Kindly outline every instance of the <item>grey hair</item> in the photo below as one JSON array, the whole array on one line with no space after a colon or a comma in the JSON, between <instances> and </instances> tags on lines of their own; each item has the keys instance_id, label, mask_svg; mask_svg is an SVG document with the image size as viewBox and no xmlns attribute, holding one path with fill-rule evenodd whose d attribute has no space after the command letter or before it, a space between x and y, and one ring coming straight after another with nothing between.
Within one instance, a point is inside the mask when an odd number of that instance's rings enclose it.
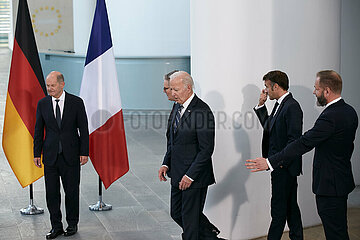
<instances>
[{"instance_id":1,"label":"grey hair","mask_svg":"<svg viewBox=\"0 0 360 240\"><path fill-rule=\"evenodd\" d=\"M191 76L191 75L184 71L180 71L173 73L170 77L170 81L180 76L185 86L191 86L192 89L194 89L194 82Z\"/></svg>"}]
</instances>

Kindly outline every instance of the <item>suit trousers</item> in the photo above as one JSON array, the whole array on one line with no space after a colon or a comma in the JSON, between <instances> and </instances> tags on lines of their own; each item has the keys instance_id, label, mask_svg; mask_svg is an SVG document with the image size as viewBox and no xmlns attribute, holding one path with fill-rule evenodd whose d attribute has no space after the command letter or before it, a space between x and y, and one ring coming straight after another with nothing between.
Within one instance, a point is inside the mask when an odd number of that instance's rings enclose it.
<instances>
[{"instance_id":1,"label":"suit trousers","mask_svg":"<svg viewBox=\"0 0 360 240\"><path fill-rule=\"evenodd\" d=\"M292 176L287 169L283 168L274 170L271 174L272 191L271 204L271 213L272 219L269 230L267 239L272 240L280 240L282 236L286 222L287 221L289 228L289 235L290 239L295 240L303 240L303 230L300 210L297 201L297 177Z\"/></svg>"},{"instance_id":2,"label":"suit trousers","mask_svg":"<svg viewBox=\"0 0 360 240\"><path fill-rule=\"evenodd\" d=\"M62 153L57 155L57 159L54 165L49 166L44 163L44 173L45 179L46 197L47 205L50 215L50 219L52 228L59 229L63 229L62 222L62 214L60 208L61 203L60 184L60 177L64 190L65 196L66 219L69 226L73 226L78 224L79 218L79 195L80 173L80 163L73 166L69 166L65 161L63 154Z\"/></svg>"},{"instance_id":3,"label":"suit trousers","mask_svg":"<svg viewBox=\"0 0 360 240\"><path fill-rule=\"evenodd\" d=\"M201 188L191 188L183 191L176 187L172 186L171 189L171 205L170 214L173 219L183 230L182 239L185 240L198 240L217 239L217 233L219 231L208 219L203 213L204 206L207 192L207 187Z\"/></svg>"},{"instance_id":4,"label":"suit trousers","mask_svg":"<svg viewBox=\"0 0 360 240\"><path fill-rule=\"evenodd\" d=\"M336 197L324 196L316 195L316 201L318 213L321 219L323 226L325 234L327 240L348 240L349 238L348 234L347 219L347 196Z\"/></svg>"}]
</instances>

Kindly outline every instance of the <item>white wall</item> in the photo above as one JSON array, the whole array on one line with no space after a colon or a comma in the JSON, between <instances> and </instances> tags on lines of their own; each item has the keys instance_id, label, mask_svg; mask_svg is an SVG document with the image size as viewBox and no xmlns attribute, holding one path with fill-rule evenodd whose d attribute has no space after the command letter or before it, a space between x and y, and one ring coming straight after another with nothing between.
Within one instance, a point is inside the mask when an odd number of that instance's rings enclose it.
<instances>
[{"instance_id":1,"label":"white wall","mask_svg":"<svg viewBox=\"0 0 360 240\"><path fill-rule=\"evenodd\" d=\"M106 0L115 54L117 56L188 56L190 53L190 19L189 6L190 0L134 0L130 1L124 0ZM86 54L96 2L95 0L76 0L74 3L74 16L75 52L81 54Z\"/></svg>"},{"instance_id":2,"label":"white wall","mask_svg":"<svg viewBox=\"0 0 360 240\"><path fill-rule=\"evenodd\" d=\"M217 123L214 161L217 184L210 189L206 206L206 212L211 220L221 229L223 237L233 239L248 239L266 234L270 223L270 172L250 174L243 164L246 159L260 156L262 130L252 109L257 104L260 91L263 87L262 76L270 70L279 69L288 73L290 80L290 90L299 101L304 111L304 130L311 128L321 109L315 107L315 98L312 94L316 71L324 69L333 69L338 71L340 67L340 22L341 0L296 1L282 0L265 1L259 0L222 0L198 0L191 2L191 44L192 74L196 82L197 91L204 100L209 103L215 112ZM314 197L311 190L311 171L313 152L304 155L304 175L299 178L299 200L304 226L314 225L320 222L316 212ZM272 108L273 103L268 103L268 108Z\"/></svg>"},{"instance_id":3,"label":"white wall","mask_svg":"<svg viewBox=\"0 0 360 240\"><path fill-rule=\"evenodd\" d=\"M360 14L359 16L360 8L360 1L356 0L343 0L342 3L341 38L341 67L340 71L343 81L343 90L342 95L346 101L354 107L360 117L360 96L359 92L360 86ZM358 129L355 143L355 147L352 159L352 167L356 185L360 185L360 129Z\"/></svg>"},{"instance_id":4,"label":"white wall","mask_svg":"<svg viewBox=\"0 0 360 240\"><path fill-rule=\"evenodd\" d=\"M96 0L74 0L73 4L74 38L74 52L78 54L86 55L88 45L89 41L92 24L96 4Z\"/></svg>"}]
</instances>

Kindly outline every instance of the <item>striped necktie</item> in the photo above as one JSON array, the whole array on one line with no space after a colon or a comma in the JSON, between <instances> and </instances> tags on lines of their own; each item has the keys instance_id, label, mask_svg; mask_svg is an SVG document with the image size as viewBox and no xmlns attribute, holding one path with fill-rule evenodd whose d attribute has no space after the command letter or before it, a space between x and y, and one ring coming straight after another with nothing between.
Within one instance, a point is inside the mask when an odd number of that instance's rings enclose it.
<instances>
[{"instance_id":1,"label":"striped necktie","mask_svg":"<svg viewBox=\"0 0 360 240\"><path fill-rule=\"evenodd\" d=\"M176 113L175 118L173 129L174 129L174 133L176 132L181 118L181 110L183 109L183 105L180 104Z\"/></svg>"}]
</instances>

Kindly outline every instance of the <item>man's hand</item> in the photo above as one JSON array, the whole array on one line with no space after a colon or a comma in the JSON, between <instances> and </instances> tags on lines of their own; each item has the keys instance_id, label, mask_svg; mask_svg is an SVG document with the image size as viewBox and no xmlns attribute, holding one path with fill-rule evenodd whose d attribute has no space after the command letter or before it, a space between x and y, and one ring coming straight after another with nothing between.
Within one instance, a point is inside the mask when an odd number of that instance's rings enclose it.
<instances>
[{"instance_id":1,"label":"man's hand","mask_svg":"<svg viewBox=\"0 0 360 240\"><path fill-rule=\"evenodd\" d=\"M36 167L41 168L42 168L41 162L41 158L39 157L35 157L34 159L34 163Z\"/></svg>"},{"instance_id":2,"label":"man's hand","mask_svg":"<svg viewBox=\"0 0 360 240\"><path fill-rule=\"evenodd\" d=\"M259 100L259 102L258 106L260 106L264 105L267 99L268 94L267 93L264 88L261 92Z\"/></svg>"},{"instance_id":3,"label":"man's hand","mask_svg":"<svg viewBox=\"0 0 360 240\"><path fill-rule=\"evenodd\" d=\"M159 170L158 172L159 180L162 181L167 181L167 178L165 177L167 173L168 169L166 166L162 166Z\"/></svg>"},{"instance_id":4,"label":"man's hand","mask_svg":"<svg viewBox=\"0 0 360 240\"><path fill-rule=\"evenodd\" d=\"M251 172L255 172L262 171L269 169L269 167L267 163L265 158L255 158L257 159L252 159L246 160L247 164L246 162L245 164L247 168L248 169L252 169Z\"/></svg>"},{"instance_id":5,"label":"man's hand","mask_svg":"<svg viewBox=\"0 0 360 240\"><path fill-rule=\"evenodd\" d=\"M80 164L83 165L87 163L88 161L88 156L80 156Z\"/></svg>"},{"instance_id":6,"label":"man's hand","mask_svg":"<svg viewBox=\"0 0 360 240\"><path fill-rule=\"evenodd\" d=\"M179 184L179 189L181 190L185 190L190 187L190 186L192 183L192 182L189 178L184 175L182 178L182 179Z\"/></svg>"}]
</instances>

